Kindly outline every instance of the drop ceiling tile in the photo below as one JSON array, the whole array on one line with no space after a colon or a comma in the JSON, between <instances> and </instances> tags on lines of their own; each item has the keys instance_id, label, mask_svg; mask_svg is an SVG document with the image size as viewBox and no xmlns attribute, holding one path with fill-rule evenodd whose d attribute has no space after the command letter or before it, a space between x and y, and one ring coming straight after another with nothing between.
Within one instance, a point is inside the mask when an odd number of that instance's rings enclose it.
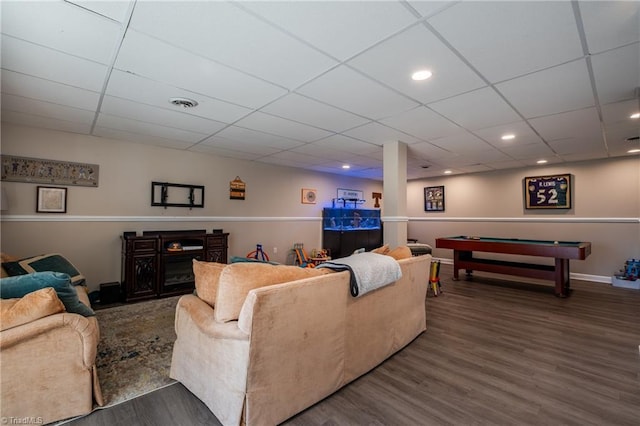
<instances>
[{"instance_id":1,"label":"drop ceiling tile","mask_svg":"<svg viewBox=\"0 0 640 426\"><path fill-rule=\"evenodd\" d=\"M291 151L284 151L277 153L261 158L261 161L295 167L310 165L321 165L326 163L327 161L320 157L316 157Z\"/></svg>"},{"instance_id":2,"label":"drop ceiling tile","mask_svg":"<svg viewBox=\"0 0 640 426\"><path fill-rule=\"evenodd\" d=\"M379 84L344 66L340 66L300 88L297 92L361 116L371 119L378 119L394 115L417 106L417 103Z\"/></svg>"},{"instance_id":3,"label":"drop ceiling tile","mask_svg":"<svg viewBox=\"0 0 640 426\"><path fill-rule=\"evenodd\" d=\"M102 113L134 120L196 132L202 134L209 134L217 132L227 125L221 122L206 119L182 112L181 108L174 111L147 105L123 99L110 96L105 96L101 108Z\"/></svg>"},{"instance_id":4,"label":"drop ceiling tile","mask_svg":"<svg viewBox=\"0 0 640 426\"><path fill-rule=\"evenodd\" d=\"M620 101L635 98L634 89L640 86L640 44L636 43L631 45L596 55L591 57L596 87L600 103L607 103Z\"/></svg>"},{"instance_id":5,"label":"drop ceiling tile","mask_svg":"<svg viewBox=\"0 0 640 426\"><path fill-rule=\"evenodd\" d=\"M592 152L598 152L605 153L605 146L602 140L598 141L590 140L585 140L577 138L569 138L565 139L559 139L548 142L550 146L558 155L562 156Z\"/></svg>"},{"instance_id":6,"label":"drop ceiling tile","mask_svg":"<svg viewBox=\"0 0 640 426\"><path fill-rule=\"evenodd\" d=\"M453 47L465 57L491 82L497 82L566 62L583 56L582 49L572 8L570 2L505 1L483 2L472 1L459 3L427 20Z\"/></svg>"},{"instance_id":7,"label":"drop ceiling tile","mask_svg":"<svg viewBox=\"0 0 640 426\"><path fill-rule=\"evenodd\" d=\"M292 89L336 65L336 61L277 29L229 2L138 2L131 23L131 27L180 47L287 88Z\"/></svg>"},{"instance_id":8,"label":"drop ceiling tile","mask_svg":"<svg viewBox=\"0 0 640 426\"><path fill-rule=\"evenodd\" d=\"M93 111L84 110L70 107L63 106L47 102L6 94L2 94L2 107L3 111L10 111L33 115L41 117L71 122L90 126L92 124L95 114Z\"/></svg>"},{"instance_id":9,"label":"drop ceiling tile","mask_svg":"<svg viewBox=\"0 0 640 426\"><path fill-rule=\"evenodd\" d=\"M318 128L309 126L260 112L255 112L251 114L235 123L236 126L250 129L271 134L283 136L289 138L308 142L322 138L330 135L332 133Z\"/></svg>"},{"instance_id":10,"label":"drop ceiling tile","mask_svg":"<svg viewBox=\"0 0 640 426\"><path fill-rule=\"evenodd\" d=\"M634 99L626 101L607 104L601 106L602 110L604 124L633 121L629 118L632 114L640 112L640 106L638 101ZM640 120L634 121L640 126Z\"/></svg>"},{"instance_id":11,"label":"drop ceiling tile","mask_svg":"<svg viewBox=\"0 0 640 426\"><path fill-rule=\"evenodd\" d=\"M168 84L183 89L250 108L257 108L287 93L284 89L266 82L239 72L140 33L129 30L123 43L115 65L118 70L129 72Z\"/></svg>"},{"instance_id":12,"label":"drop ceiling tile","mask_svg":"<svg viewBox=\"0 0 640 426\"><path fill-rule=\"evenodd\" d=\"M24 97L87 110L96 110L99 99L99 93L74 87L6 70L3 70L1 74L1 85L3 94L11 94Z\"/></svg>"},{"instance_id":13,"label":"drop ceiling tile","mask_svg":"<svg viewBox=\"0 0 640 426\"><path fill-rule=\"evenodd\" d=\"M423 17L428 17L435 14L440 12L453 5L458 1L437 1L431 0L427 1L419 0L409 0L408 3Z\"/></svg>"},{"instance_id":14,"label":"drop ceiling tile","mask_svg":"<svg viewBox=\"0 0 640 426\"><path fill-rule=\"evenodd\" d=\"M94 129L92 134L96 136L119 140L127 142L131 142L168 148L181 149L186 149L194 145L190 142L173 139L163 138L165 137L143 133L139 133L120 129L97 126Z\"/></svg>"},{"instance_id":15,"label":"drop ceiling tile","mask_svg":"<svg viewBox=\"0 0 640 426\"><path fill-rule=\"evenodd\" d=\"M349 65L411 97L425 103L432 102L485 86L484 81L438 39L422 25L417 25L387 40L349 61ZM415 81L410 78L413 73L426 68L434 73L430 79L422 81Z\"/></svg>"},{"instance_id":16,"label":"drop ceiling tile","mask_svg":"<svg viewBox=\"0 0 640 426\"><path fill-rule=\"evenodd\" d=\"M229 126L216 134L215 136L231 140L237 142L239 147L246 143L251 144L256 143L281 150L290 149L303 145L304 145L304 142L262 132L235 126Z\"/></svg>"},{"instance_id":17,"label":"drop ceiling tile","mask_svg":"<svg viewBox=\"0 0 640 426\"><path fill-rule=\"evenodd\" d=\"M629 138L640 137L640 123L618 123L614 124L608 125L605 128L605 133L607 137L607 144L609 147L620 146L629 147L629 149L635 147L640 143L638 140L630 141L628 140Z\"/></svg>"},{"instance_id":18,"label":"drop ceiling tile","mask_svg":"<svg viewBox=\"0 0 640 426\"><path fill-rule=\"evenodd\" d=\"M591 160L600 159L607 155L606 151L603 149L599 151L581 152L563 155L561 157L563 161L570 162L574 162Z\"/></svg>"},{"instance_id":19,"label":"drop ceiling tile","mask_svg":"<svg viewBox=\"0 0 640 426\"><path fill-rule=\"evenodd\" d=\"M593 54L628 44L640 41L640 2L636 1L580 1L579 6L584 26L589 53Z\"/></svg>"},{"instance_id":20,"label":"drop ceiling tile","mask_svg":"<svg viewBox=\"0 0 640 426\"><path fill-rule=\"evenodd\" d=\"M550 142L554 140L570 138L585 141L595 141L602 144L602 130L600 125L598 113L595 108L587 108L581 110L573 111L529 120L530 123L545 140Z\"/></svg>"},{"instance_id":21,"label":"drop ceiling tile","mask_svg":"<svg viewBox=\"0 0 640 426\"><path fill-rule=\"evenodd\" d=\"M121 27L118 23L74 5L66 2L58 2L40 1L36 2L6 1L2 3L2 33L34 43L104 64L109 64L117 46Z\"/></svg>"},{"instance_id":22,"label":"drop ceiling tile","mask_svg":"<svg viewBox=\"0 0 640 426\"><path fill-rule=\"evenodd\" d=\"M432 144L450 152L453 152L459 154L464 154L473 153L473 155L484 152L498 152L490 145L484 141L469 133L463 132L455 135L431 140Z\"/></svg>"},{"instance_id":23,"label":"drop ceiling tile","mask_svg":"<svg viewBox=\"0 0 640 426\"><path fill-rule=\"evenodd\" d=\"M593 106L595 102L592 94L590 81L585 61L581 60L575 61L499 84L495 86L519 112L526 118L548 115Z\"/></svg>"},{"instance_id":24,"label":"drop ceiling tile","mask_svg":"<svg viewBox=\"0 0 640 426\"><path fill-rule=\"evenodd\" d=\"M258 158L262 156L274 154L281 151L281 149L268 146L258 141L249 141L245 140L241 143L237 141L217 136L213 136L202 141L198 146L204 145L205 146L219 148L233 151L253 154L254 158Z\"/></svg>"},{"instance_id":25,"label":"drop ceiling tile","mask_svg":"<svg viewBox=\"0 0 640 426\"><path fill-rule=\"evenodd\" d=\"M499 148L511 146L524 145L534 143L541 143L542 141L539 137L526 122L522 121L516 122L474 131L473 133L489 143L493 146ZM511 134L515 135L515 138L510 140L502 140L501 137L507 134Z\"/></svg>"},{"instance_id":26,"label":"drop ceiling tile","mask_svg":"<svg viewBox=\"0 0 640 426\"><path fill-rule=\"evenodd\" d=\"M509 161L487 162L486 165L491 168L495 170L500 170L517 168L521 168L525 165L523 162L515 160L509 160Z\"/></svg>"},{"instance_id":27,"label":"drop ceiling tile","mask_svg":"<svg viewBox=\"0 0 640 426\"><path fill-rule=\"evenodd\" d=\"M260 111L274 115L334 132L340 132L366 123L368 120L353 114L319 102L315 100L293 93L279 99L265 107Z\"/></svg>"},{"instance_id":28,"label":"drop ceiling tile","mask_svg":"<svg viewBox=\"0 0 640 426\"><path fill-rule=\"evenodd\" d=\"M189 142L194 143L206 137L206 135L151 123L144 122L111 115L100 112L96 125L105 128L109 128L123 131L134 134L139 134L154 137L159 137L170 140Z\"/></svg>"},{"instance_id":29,"label":"drop ceiling tile","mask_svg":"<svg viewBox=\"0 0 640 426\"><path fill-rule=\"evenodd\" d=\"M227 123L231 123L250 113L253 110L227 102L215 99L196 93L121 71L114 70L111 75L107 89L105 94L175 111L176 107L169 102L170 98L179 97L191 99L198 102L198 106L183 112L192 115Z\"/></svg>"},{"instance_id":30,"label":"drop ceiling tile","mask_svg":"<svg viewBox=\"0 0 640 426\"><path fill-rule=\"evenodd\" d=\"M376 167L382 167L382 160L377 159L366 156L362 156L355 154L349 154L343 158L344 162L350 166L350 169L360 169Z\"/></svg>"},{"instance_id":31,"label":"drop ceiling tile","mask_svg":"<svg viewBox=\"0 0 640 426\"><path fill-rule=\"evenodd\" d=\"M447 169L455 168L457 172L464 172L463 167L475 166L481 164L481 160L475 156L476 152L472 155L468 154L459 154L453 157L447 159ZM508 157L504 157L508 159Z\"/></svg>"},{"instance_id":32,"label":"drop ceiling tile","mask_svg":"<svg viewBox=\"0 0 640 426\"><path fill-rule=\"evenodd\" d=\"M79 6L120 22L125 22L128 15L128 10L131 5L132 1L128 0L108 1L82 0L65 0L71 3L76 4Z\"/></svg>"},{"instance_id":33,"label":"drop ceiling tile","mask_svg":"<svg viewBox=\"0 0 640 426\"><path fill-rule=\"evenodd\" d=\"M460 170L466 173L476 173L490 171L492 170L492 168L484 164L474 164L472 165L462 166L461 165Z\"/></svg>"},{"instance_id":34,"label":"drop ceiling tile","mask_svg":"<svg viewBox=\"0 0 640 426\"><path fill-rule=\"evenodd\" d=\"M107 74L107 66L80 58L8 36L3 36L1 53L3 69L9 70L68 85L98 92L102 90Z\"/></svg>"},{"instance_id":35,"label":"drop ceiling tile","mask_svg":"<svg viewBox=\"0 0 640 426\"><path fill-rule=\"evenodd\" d=\"M258 154L238 151L237 151L219 147L199 144L189 148L189 151L197 152L214 155L221 157L242 160L257 160L262 156Z\"/></svg>"},{"instance_id":36,"label":"drop ceiling tile","mask_svg":"<svg viewBox=\"0 0 640 426\"><path fill-rule=\"evenodd\" d=\"M91 126L90 124L68 121L53 118L34 115L21 112L6 110L3 106L2 111L2 121L10 123L17 124L29 127L42 128L81 134L89 134Z\"/></svg>"},{"instance_id":37,"label":"drop ceiling tile","mask_svg":"<svg viewBox=\"0 0 640 426\"><path fill-rule=\"evenodd\" d=\"M314 146L322 146L327 151L338 151L344 153L346 152L361 155L367 155L381 152L383 147L365 142L349 137L342 135L334 135L311 143Z\"/></svg>"},{"instance_id":38,"label":"drop ceiling tile","mask_svg":"<svg viewBox=\"0 0 640 426\"><path fill-rule=\"evenodd\" d=\"M297 153L319 157L321 157L328 161L343 161L345 156L345 152L340 150L332 149L328 149L328 147L323 144L321 139L321 141L316 141L316 142L303 145L290 150Z\"/></svg>"},{"instance_id":39,"label":"drop ceiling tile","mask_svg":"<svg viewBox=\"0 0 640 426\"><path fill-rule=\"evenodd\" d=\"M316 2L252 1L240 3L242 6L252 10L268 20L321 50L339 59L344 60L367 48L417 20L400 2L369 2L359 1L341 2L338 9L334 2Z\"/></svg>"},{"instance_id":40,"label":"drop ceiling tile","mask_svg":"<svg viewBox=\"0 0 640 426\"><path fill-rule=\"evenodd\" d=\"M419 141L419 139L398 130L383 125L376 122L371 122L364 125L343 132L344 135L350 136L355 138L382 146L385 143L395 141L399 141L407 143L414 143Z\"/></svg>"},{"instance_id":41,"label":"drop ceiling tile","mask_svg":"<svg viewBox=\"0 0 640 426\"><path fill-rule=\"evenodd\" d=\"M533 144L521 145L509 147L505 147L500 149L505 153L514 159L534 162L543 158L551 161L554 156L553 151L546 145L542 143L537 144Z\"/></svg>"},{"instance_id":42,"label":"drop ceiling tile","mask_svg":"<svg viewBox=\"0 0 640 426\"><path fill-rule=\"evenodd\" d=\"M451 157L455 155L453 152L443 149L429 142L419 142L408 146L408 154L413 157L420 160L421 163L424 163L424 160L429 160L428 161L441 159L445 159Z\"/></svg>"},{"instance_id":43,"label":"drop ceiling tile","mask_svg":"<svg viewBox=\"0 0 640 426\"><path fill-rule=\"evenodd\" d=\"M441 101L429 104L429 107L462 127L472 130L520 121L518 114L491 88L487 87Z\"/></svg>"},{"instance_id":44,"label":"drop ceiling tile","mask_svg":"<svg viewBox=\"0 0 640 426\"><path fill-rule=\"evenodd\" d=\"M384 124L394 128L408 133L420 139L427 140L463 133L463 129L425 107L422 106L389 118L380 121Z\"/></svg>"}]
</instances>

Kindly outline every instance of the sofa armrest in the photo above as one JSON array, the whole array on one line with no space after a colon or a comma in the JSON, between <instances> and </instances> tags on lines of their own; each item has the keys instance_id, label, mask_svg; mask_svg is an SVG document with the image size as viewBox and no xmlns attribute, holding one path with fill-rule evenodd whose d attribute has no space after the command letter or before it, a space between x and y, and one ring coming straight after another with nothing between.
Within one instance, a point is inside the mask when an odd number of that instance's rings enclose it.
<instances>
[{"instance_id":1,"label":"sofa armrest","mask_svg":"<svg viewBox=\"0 0 640 426\"><path fill-rule=\"evenodd\" d=\"M83 352L82 357L83 364L87 368L92 368L95 363L96 353L99 336L99 332L96 317L84 317L78 314L64 312L52 315L0 332L0 351L4 351L23 342L35 339L39 336L50 332L56 329L61 329L78 338L82 343Z\"/></svg>"},{"instance_id":2,"label":"sofa armrest","mask_svg":"<svg viewBox=\"0 0 640 426\"><path fill-rule=\"evenodd\" d=\"M185 314L190 317L193 322L203 334L213 338L241 340L248 340L249 336L238 328L238 321L232 321L225 323L219 323L214 320L214 309L208 304L194 295L185 295L180 298L177 304L175 322L176 328L176 332L178 332L177 328L180 321L180 317Z\"/></svg>"}]
</instances>

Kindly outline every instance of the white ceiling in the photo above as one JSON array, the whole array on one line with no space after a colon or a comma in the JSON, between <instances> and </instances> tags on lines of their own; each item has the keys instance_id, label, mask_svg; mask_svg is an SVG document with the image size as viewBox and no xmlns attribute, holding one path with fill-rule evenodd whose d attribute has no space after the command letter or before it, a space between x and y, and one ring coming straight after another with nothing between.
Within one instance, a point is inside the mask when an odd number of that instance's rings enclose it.
<instances>
[{"instance_id":1,"label":"white ceiling","mask_svg":"<svg viewBox=\"0 0 640 426\"><path fill-rule=\"evenodd\" d=\"M409 179L438 176L448 169L459 174L529 166L544 158L551 164L629 155L627 151L640 145L625 139L639 136L640 121L628 117L640 109L640 1L287 1L60 1L32 2L2 0L2 120L7 122L313 170L382 180L382 144L398 140L409 144ZM424 67L433 71L433 78L421 82L411 81L410 74ZM200 103L188 110L169 103L172 97L186 97ZM500 140L505 132L517 135L513 141ZM341 168L346 162L352 166L347 172Z\"/></svg>"}]
</instances>

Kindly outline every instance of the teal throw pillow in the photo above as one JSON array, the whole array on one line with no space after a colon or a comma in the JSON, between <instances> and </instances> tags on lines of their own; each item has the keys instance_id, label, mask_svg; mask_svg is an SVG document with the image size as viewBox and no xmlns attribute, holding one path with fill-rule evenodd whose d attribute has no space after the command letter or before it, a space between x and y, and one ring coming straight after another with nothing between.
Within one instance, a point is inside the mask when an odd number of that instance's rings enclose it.
<instances>
[{"instance_id":1,"label":"teal throw pillow","mask_svg":"<svg viewBox=\"0 0 640 426\"><path fill-rule=\"evenodd\" d=\"M46 271L48 272L37 272L29 274L10 277L0 279L0 298L4 299L17 298L21 298L27 294L43 288L50 287L54 288L58 297L65 307L67 312L79 314L85 316L95 316L94 311L80 301L69 275L65 273Z\"/></svg>"}]
</instances>

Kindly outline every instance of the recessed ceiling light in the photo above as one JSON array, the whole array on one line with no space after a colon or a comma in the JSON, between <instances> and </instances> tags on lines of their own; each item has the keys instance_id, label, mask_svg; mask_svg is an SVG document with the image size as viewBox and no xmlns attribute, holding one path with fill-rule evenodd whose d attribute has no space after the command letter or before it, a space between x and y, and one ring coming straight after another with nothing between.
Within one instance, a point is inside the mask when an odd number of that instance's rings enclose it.
<instances>
[{"instance_id":1,"label":"recessed ceiling light","mask_svg":"<svg viewBox=\"0 0 640 426\"><path fill-rule=\"evenodd\" d=\"M198 102L194 100L186 98L177 97L175 98L170 98L169 101L171 104L185 108L192 108L197 106Z\"/></svg>"},{"instance_id":2,"label":"recessed ceiling light","mask_svg":"<svg viewBox=\"0 0 640 426\"><path fill-rule=\"evenodd\" d=\"M416 81L420 81L425 80L431 77L432 76L432 72L428 70L421 70L412 74L411 78Z\"/></svg>"},{"instance_id":3,"label":"recessed ceiling light","mask_svg":"<svg viewBox=\"0 0 640 426\"><path fill-rule=\"evenodd\" d=\"M350 169L350 165L346 164L344 164L343 166L342 164L342 169Z\"/></svg>"},{"instance_id":4,"label":"recessed ceiling light","mask_svg":"<svg viewBox=\"0 0 640 426\"><path fill-rule=\"evenodd\" d=\"M444 174L450 174L453 172L450 170L446 170L445 169Z\"/></svg>"},{"instance_id":5,"label":"recessed ceiling light","mask_svg":"<svg viewBox=\"0 0 640 426\"><path fill-rule=\"evenodd\" d=\"M640 118L640 112L638 112L633 114L629 117L632 119L636 119Z\"/></svg>"},{"instance_id":6,"label":"recessed ceiling light","mask_svg":"<svg viewBox=\"0 0 640 426\"><path fill-rule=\"evenodd\" d=\"M501 137L502 140L510 140L515 139L515 134L506 134Z\"/></svg>"},{"instance_id":7,"label":"recessed ceiling light","mask_svg":"<svg viewBox=\"0 0 640 426\"><path fill-rule=\"evenodd\" d=\"M632 149L630 150L626 151L629 153L640 153L640 149Z\"/></svg>"},{"instance_id":8,"label":"recessed ceiling light","mask_svg":"<svg viewBox=\"0 0 640 426\"><path fill-rule=\"evenodd\" d=\"M547 162L547 160L541 159L543 160L539 160L538 159L537 164L546 164Z\"/></svg>"}]
</instances>

